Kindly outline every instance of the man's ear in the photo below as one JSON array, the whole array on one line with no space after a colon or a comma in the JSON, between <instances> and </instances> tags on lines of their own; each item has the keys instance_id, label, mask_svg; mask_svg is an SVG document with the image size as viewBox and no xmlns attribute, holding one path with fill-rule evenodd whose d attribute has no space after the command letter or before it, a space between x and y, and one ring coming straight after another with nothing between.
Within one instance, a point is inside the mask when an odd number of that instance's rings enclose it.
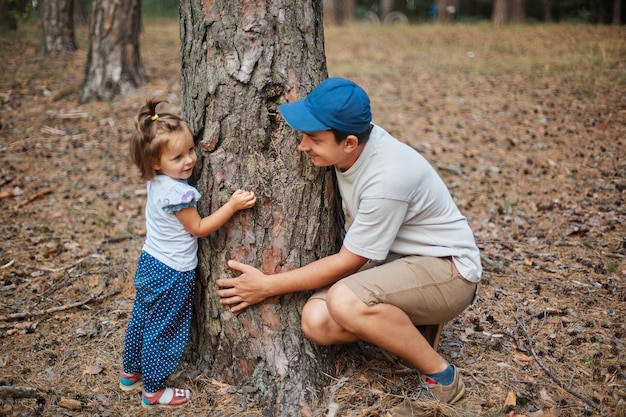
<instances>
[{"instance_id":1,"label":"man's ear","mask_svg":"<svg viewBox=\"0 0 626 417\"><path fill-rule=\"evenodd\" d=\"M344 147L347 151L351 151L358 147L358 138L354 135L347 135L346 139L344 141Z\"/></svg>"}]
</instances>

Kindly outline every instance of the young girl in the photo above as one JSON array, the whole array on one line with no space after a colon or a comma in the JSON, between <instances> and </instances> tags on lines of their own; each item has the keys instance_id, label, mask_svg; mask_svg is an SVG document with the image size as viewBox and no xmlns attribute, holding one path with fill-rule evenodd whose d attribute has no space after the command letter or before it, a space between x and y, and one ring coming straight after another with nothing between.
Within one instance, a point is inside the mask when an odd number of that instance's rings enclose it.
<instances>
[{"instance_id":1,"label":"young girl","mask_svg":"<svg viewBox=\"0 0 626 417\"><path fill-rule=\"evenodd\" d=\"M125 391L142 390L142 405L168 407L185 405L190 397L189 390L166 387L166 381L179 364L187 342L190 323L197 257L197 239L213 232L225 224L237 211L253 207L257 199L253 192L238 190L234 192L229 201L212 214L202 219L195 205L202 195L187 182L197 161L192 133L188 125L177 116L169 113L157 114L156 107L162 101L148 100L135 119L136 133L131 141L130 154L133 162L139 169L141 179L147 182L146 224L147 234L134 278L136 293L131 320L127 327L123 358L123 370L120 374L120 388Z\"/></svg>"}]
</instances>

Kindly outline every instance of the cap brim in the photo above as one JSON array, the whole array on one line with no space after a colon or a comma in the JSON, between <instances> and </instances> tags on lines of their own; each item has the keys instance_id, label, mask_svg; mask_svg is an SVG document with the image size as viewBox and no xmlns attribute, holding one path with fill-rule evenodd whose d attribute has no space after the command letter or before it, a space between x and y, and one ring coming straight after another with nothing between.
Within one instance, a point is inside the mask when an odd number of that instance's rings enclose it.
<instances>
[{"instance_id":1,"label":"cap brim","mask_svg":"<svg viewBox=\"0 0 626 417\"><path fill-rule=\"evenodd\" d=\"M329 130L330 128L321 122L309 111L303 100L279 105L278 108L283 117L290 126L294 129L303 132L311 132Z\"/></svg>"}]
</instances>

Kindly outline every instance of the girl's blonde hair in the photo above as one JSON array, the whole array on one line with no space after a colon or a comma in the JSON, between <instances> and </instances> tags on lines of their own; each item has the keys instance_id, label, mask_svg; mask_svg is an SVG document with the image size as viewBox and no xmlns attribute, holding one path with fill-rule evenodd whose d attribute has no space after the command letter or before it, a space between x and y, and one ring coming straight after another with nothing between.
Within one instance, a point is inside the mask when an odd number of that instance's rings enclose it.
<instances>
[{"instance_id":1,"label":"girl's blonde hair","mask_svg":"<svg viewBox=\"0 0 626 417\"><path fill-rule=\"evenodd\" d=\"M136 131L131 140L130 145L130 157L134 164L139 168L141 180L146 181L152 180L157 174L154 168L155 163L159 162L163 150L167 147L169 140L180 135L193 135L189 126L179 116L169 113L157 114L156 108L163 100L148 99L146 103L135 117L135 123Z\"/></svg>"}]
</instances>

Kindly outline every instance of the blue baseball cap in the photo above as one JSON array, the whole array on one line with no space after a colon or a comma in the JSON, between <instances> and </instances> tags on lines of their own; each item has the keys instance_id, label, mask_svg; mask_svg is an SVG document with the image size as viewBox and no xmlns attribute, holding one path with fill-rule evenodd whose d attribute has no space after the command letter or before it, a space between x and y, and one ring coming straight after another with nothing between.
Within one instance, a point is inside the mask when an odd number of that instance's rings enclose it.
<instances>
[{"instance_id":1,"label":"blue baseball cap","mask_svg":"<svg viewBox=\"0 0 626 417\"><path fill-rule=\"evenodd\" d=\"M369 128L372 118L369 97L363 89L353 82L342 78L335 77L326 79L310 92L304 100L283 104L277 107L287 123L296 130L303 132L310 132L334 129L344 133L353 134L359 134L364 132Z\"/></svg>"}]
</instances>

